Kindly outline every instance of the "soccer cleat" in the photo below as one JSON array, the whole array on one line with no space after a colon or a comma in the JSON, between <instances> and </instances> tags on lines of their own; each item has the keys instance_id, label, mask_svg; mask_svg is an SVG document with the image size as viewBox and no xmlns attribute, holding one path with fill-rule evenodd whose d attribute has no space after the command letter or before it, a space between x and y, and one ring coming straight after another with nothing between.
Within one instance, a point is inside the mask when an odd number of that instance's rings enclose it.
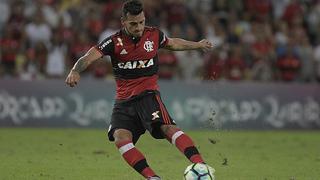
<instances>
[{"instance_id":1,"label":"soccer cleat","mask_svg":"<svg viewBox=\"0 0 320 180\"><path fill-rule=\"evenodd\" d=\"M147 180L160 180L162 179L158 176L151 176L153 177L148 177Z\"/></svg>"}]
</instances>

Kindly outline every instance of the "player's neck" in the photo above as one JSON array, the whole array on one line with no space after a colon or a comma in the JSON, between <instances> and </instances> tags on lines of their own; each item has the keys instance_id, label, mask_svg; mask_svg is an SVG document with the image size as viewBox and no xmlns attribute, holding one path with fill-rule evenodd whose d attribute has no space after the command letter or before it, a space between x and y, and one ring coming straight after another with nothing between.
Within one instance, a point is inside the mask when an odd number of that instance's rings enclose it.
<instances>
[{"instance_id":1,"label":"player's neck","mask_svg":"<svg viewBox=\"0 0 320 180\"><path fill-rule=\"evenodd\" d=\"M130 37L131 40L135 43L137 43L140 39L142 37L137 37L133 36L124 26L123 31L128 37Z\"/></svg>"},{"instance_id":2,"label":"player's neck","mask_svg":"<svg viewBox=\"0 0 320 180\"><path fill-rule=\"evenodd\" d=\"M126 28L123 28L126 35L132 38L138 38L134 36L133 36Z\"/></svg>"}]
</instances>

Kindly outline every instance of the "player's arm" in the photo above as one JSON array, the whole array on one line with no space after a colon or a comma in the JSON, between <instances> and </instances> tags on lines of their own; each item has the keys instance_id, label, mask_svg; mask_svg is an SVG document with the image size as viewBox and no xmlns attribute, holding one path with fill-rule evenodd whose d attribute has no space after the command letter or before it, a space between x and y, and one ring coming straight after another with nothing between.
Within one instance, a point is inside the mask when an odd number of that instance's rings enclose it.
<instances>
[{"instance_id":1,"label":"player's arm","mask_svg":"<svg viewBox=\"0 0 320 180\"><path fill-rule=\"evenodd\" d=\"M214 47L213 46L212 43L205 39L202 40L197 42L185 40L186 39L176 38L167 38L168 42L167 43L164 47L166 49L177 51L190 50L202 50L207 51Z\"/></svg>"},{"instance_id":2,"label":"player's arm","mask_svg":"<svg viewBox=\"0 0 320 180\"><path fill-rule=\"evenodd\" d=\"M80 57L73 67L70 71L65 81L68 86L73 87L79 82L80 78L80 72L84 71L88 66L98 59L102 57L102 56L101 52L96 49L96 47L92 47L84 56Z\"/></svg>"},{"instance_id":3,"label":"player's arm","mask_svg":"<svg viewBox=\"0 0 320 180\"><path fill-rule=\"evenodd\" d=\"M92 63L100 58L105 55L109 55L113 54L114 50L114 44L112 40L111 36L102 41L97 45L91 48L85 55L78 59L78 60L73 67L67 77L65 81L68 86L74 87L79 82L80 78L80 72L81 72L87 68Z\"/></svg>"}]
</instances>

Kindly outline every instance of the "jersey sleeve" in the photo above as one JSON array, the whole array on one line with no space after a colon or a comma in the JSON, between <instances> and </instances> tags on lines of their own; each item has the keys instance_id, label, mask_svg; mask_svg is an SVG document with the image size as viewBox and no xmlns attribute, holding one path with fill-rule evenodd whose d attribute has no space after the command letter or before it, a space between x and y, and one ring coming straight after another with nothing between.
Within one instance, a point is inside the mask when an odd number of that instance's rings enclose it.
<instances>
[{"instance_id":1,"label":"jersey sleeve","mask_svg":"<svg viewBox=\"0 0 320 180\"><path fill-rule=\"evenodd\" d=\"M167 37L160 29L159 31L159 49L165 47L166 46L168 42L168 38Z\"/></svg>"},{"instance_id":2,"label":"jersey sleeve","mask_svg":"<svg viewBox=\"0 0 320 180\"><path fill-rule=\"evenodd\" d=\"M112 55L114 52L114 44L112 39L111 36L107 38L106 38L95 46L97 50L99 50L100 51L102 55Z\"/></svg>"}]
</instances>

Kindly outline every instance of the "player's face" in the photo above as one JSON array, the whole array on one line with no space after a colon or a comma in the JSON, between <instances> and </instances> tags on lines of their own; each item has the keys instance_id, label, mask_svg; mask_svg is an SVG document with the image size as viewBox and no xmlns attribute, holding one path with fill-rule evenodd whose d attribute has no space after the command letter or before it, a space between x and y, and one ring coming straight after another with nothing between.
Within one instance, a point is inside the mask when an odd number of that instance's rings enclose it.
<instances>
[{"instance_id":1,"label":"player's face","mask_svg":"<svg viewBox=\"0 0 320 180\"><path fill-rule=\"evenodd\" d=\"M122 19L122 24L129 34L130 34L135 37L141 37L143 33L145 26L145 17L143 12L139 13L141 14L136 15L132 15L128 13L127 16Z\"/></svg>"}]
</instances>

